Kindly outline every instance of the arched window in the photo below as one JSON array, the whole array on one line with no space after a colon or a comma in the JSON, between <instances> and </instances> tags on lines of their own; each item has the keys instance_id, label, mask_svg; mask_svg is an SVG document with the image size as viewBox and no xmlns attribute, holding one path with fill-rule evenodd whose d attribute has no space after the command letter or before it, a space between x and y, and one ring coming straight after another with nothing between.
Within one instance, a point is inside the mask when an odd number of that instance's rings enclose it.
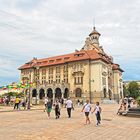
<instances>
[{"instance_id":1,"label":"arched window","mask_svg":"<svg viewBox=\"0 0 140 140\"><path fill-rule=\"evenodd\" d=\"M36 97L37 95L37 91L38 90L34 89L32 91L32 97Z\"/></svg>"},{"instance_id":2,"label":"arched window","mask_svg":"<svg viewBox=\"0 0 140 140\"><path fill-rule=\"evenodd\" d=\"M44 89L40 89L39 94L39 99L43 99L45 97L45 93Z\"/></svg>"},{"instance_id":3,"label":"arched window","mask_svg":"<svg viewBox=\"0 0 140 140\"><path fill-rule=\"evenodd\" d=\"M112 97L112 92L109 88L109 98L111 101Z\"/></svg>"},{"instance_id":4,"label":"arched window","mask_svg":"<svg viewBox=\"0 0 140 140\"><path fill-rule=\"evenodd\" d=\"M62 97L61 89L60 88L56 88L55 93L55 98L59 98L58 99Z\"/></svg>"},{"instance_id":5,"label":"arched window","mask_svg":"<svg viewBox=\"0 0 140 140\"><path fill-rule=\"evenodd\" d=\"M68 88L66 88L64 94L64 98L68 98L69 94L68 96L69 91Z\"/></svg>"},{"instance_id":6,"label":"arched window","mask_svg":"<svg viewBox=\"0 0 140 140\"><path fill-rule=\"evenodd\" d=\"M51 99L53 98L53 91L50 87L47 91L47 97Z\"/></svg>"},{"instance_id":7,"label":"arched window","mask_svg":"<svg viewBox=\"0 0 140 140\"><path fill-rule=\"evenodd\" d=\"M106 88L104 88L103 91L104 98L106 98Z\"/></svg>"},{"instance_id":8,"label":"arched window","mask_svg":"<svg viewBox=\"0 0 140 140\"><path fill-rule=\"evenodd\" d=\"M76 89L75 97L81 97L82 95L82 90L79 88Z\"/></svg>"}]
</instances>

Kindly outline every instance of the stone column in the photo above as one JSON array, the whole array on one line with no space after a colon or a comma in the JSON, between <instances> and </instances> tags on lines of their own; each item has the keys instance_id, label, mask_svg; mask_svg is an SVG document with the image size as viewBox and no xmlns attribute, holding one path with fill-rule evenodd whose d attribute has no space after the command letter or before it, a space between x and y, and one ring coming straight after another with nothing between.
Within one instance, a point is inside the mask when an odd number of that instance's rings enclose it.
<instances>
[{"instance_id":1,"label":"stone column","mask_svg":"<svg viewBox=\"0 0 140 140\"><path fill-rule=\"evenodd\" d=\"M55 100L55 89L53 89L53 104Z\"/></svg>"},{"instance_id":2,"label":"stone column","mask_svg":"<svg viewBox=\"0 0 140 140\"><path fill-rule=\"evenodd\" d=\"M30 86L30 104L32 107L32 88Z\"/></svg>"},{"instance_id":3,"label":"stone column","mask_svg":"<svg viewBox=\"0 0 140 140\"><path fill-rule=\"evenodd\" d=\"M47 95L47 89L44 89L45 97L46 99Z\"/></svg>"},{"instance_id":4,"label":"stone column","mask_svg":"<svg viewBox=\"0 0 140 140\"><path fill-rule=\"evenodd\" d=\"M39 103L39 89L37 89L36 102L38 105Z\"/></svg>"},{"instance_id":5,"label":"stone column","mask_svg":"<svg viewBox=\"0 0 140 140\"><path fill-rule=\"evenodd\" d=\"M61 90L62 96L63 99L64 97L64 89Z\"/></svg>"}]
</instances>

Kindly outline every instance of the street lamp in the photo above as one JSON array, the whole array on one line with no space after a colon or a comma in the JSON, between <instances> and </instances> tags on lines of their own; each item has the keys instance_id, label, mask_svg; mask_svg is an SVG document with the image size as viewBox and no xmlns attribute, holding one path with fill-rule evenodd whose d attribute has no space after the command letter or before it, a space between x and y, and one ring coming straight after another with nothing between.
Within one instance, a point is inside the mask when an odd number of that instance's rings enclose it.
<instances>
[{"instance_id":1,"label":"street lamp","mask_svg":"<svg viewBox=\"0 0 140 140\"><path fill-rule=\"evenodd\" d=\"M30 109L30 88L29 86L28 95L28 105L27 109Z\"/></svg>"},{"instance_id":2,"label":"street lamp","mask_svg":"<svg viewBox=\"0 0 140 140\"><path fill-rule=\"evenodd\" d=\"M39 81L38 80L38 73L37 75L39 68L39 66L38 66L34 68L38 71L36 71L36 76L35 74L36 77L35 76L36 88L36 106L37 104L37 94ZM35 71L33 72L35 73Z\"/></svg>"},{"instance_id":3,"label":"street lamp","mask_svg":"<svg viewBox=\"0 0 140 140\"><path fill-rule=\"evenodd\" d=\"M62 85L61 83L62 91L62 97L60 98L64 98L64 92L65 94L64 88L65 90L65 84L63 79L62 81Z\"/></svg>"},{"instance_id":4,"label":"street lamp","mask_svg":"<svg viewBox=\"0 0 140 140\"><path fill-rule=\"evenodd\" d=\"M28 95L28 105L27 109L30 109L30 100L31 94L30 96L31 92L31 89L29 88L31 88L29 84ZM31 84L31 63L30 65L30 77L29 78Z\"/></svg>"},{"instance_id":5,"label":"street lamp","mask_svg":"<svg viewBox=\"0 0 140 140\"><path fill-rule=\"evenodd\" d=\"M95 81L92 79L93 80L89 79L89 87L90 99L90 104L92 102L92 98L91 93L92 95L91 90L91 83Z\"/></svg>"}]
</instances>

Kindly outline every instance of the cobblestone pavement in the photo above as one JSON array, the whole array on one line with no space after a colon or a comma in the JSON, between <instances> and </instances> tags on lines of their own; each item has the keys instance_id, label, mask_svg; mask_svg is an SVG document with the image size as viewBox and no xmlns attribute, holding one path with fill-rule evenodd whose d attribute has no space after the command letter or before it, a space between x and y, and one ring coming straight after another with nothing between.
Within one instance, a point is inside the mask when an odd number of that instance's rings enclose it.
<instances>
[{"instance_id":1,"label":"cobblestone pavement","mask_svg":"<svg viewBox=\"0 0 140 140\"><path fill-rule=\"evenodd\" d=\"M72 117L71 119L67 118L66 109L64 108L61 113L62 115L60 119L56 120L54 116L54 111L52 111L52 117L48 120L46 113L38 109L43 108L43 106L38 107L37 110L25 111L1 112L5 109L9 110L12 108L8 108L0 107L0 136L0 140L121 140L119 139L126 140L140 140L140 118L135 118L122 116L118 116L116 115L116 111L118 107L118 105L107 105L103 104L102 107L103 111L102 112L102 124L98 127L95 126L95 115L93 114L90 115L91 121L92 121L90 125L84 125L85 121L84 114L80 113L82 107L78 108L74 108L76 109L72 112Z\"/></svg>"}]
</instances>

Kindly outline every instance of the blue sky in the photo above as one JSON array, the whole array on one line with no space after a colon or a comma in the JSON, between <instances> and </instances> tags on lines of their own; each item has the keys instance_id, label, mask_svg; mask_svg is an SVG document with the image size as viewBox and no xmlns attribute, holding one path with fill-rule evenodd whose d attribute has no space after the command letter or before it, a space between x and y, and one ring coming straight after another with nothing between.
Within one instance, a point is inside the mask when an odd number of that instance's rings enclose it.
<instances>
[{"instance_id":1,"label":"blue sky","mask_svg":"<svg viewBox=\"0 0 140 140\"><path fill-rule=\"evenodd\" d=\"M100 42L104 49L108 54L113 56L114 62L119 63L124 71L124 80L140 80L140 51L139 47L140 41L140 0L131 1L133 0L107 0L103 1L99 0L60 0L62 1L54 0L0 0L0 86L3 85L8 84L14 81L19 82L19 72L17 68L34 57L42 58L55 55L73 52L76 49L80 49L83 47L85 39L92 30L93 24L93 20L95 19L96 26L97 30L101 33Z\"/></svg>"}]
</instances>

